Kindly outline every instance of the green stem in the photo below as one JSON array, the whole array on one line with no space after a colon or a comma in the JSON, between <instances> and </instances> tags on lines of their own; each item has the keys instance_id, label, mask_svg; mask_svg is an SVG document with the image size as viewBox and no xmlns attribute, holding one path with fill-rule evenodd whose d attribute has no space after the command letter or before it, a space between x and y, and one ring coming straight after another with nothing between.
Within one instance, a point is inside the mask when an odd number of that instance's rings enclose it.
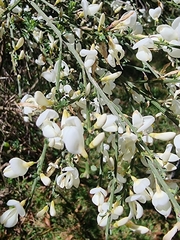
<instances>
[{"instance_id":1,"label":"green stem","mask_svg":"<svg viewBox=\"0 0 180 240\"><path fill-rule=\"evenodd\" d=\"M58 60L59 62L57 71L56 82L56 90L57 94L59 91L60 81L60 77L62 62L62 41L60 41L59 50L60 48L59 52L59 56Z\"/></svg>"},{"instance_id":2,"label":"green stem","mask_svg":"<svg viewBox=\"0 0 180 240\"><path fill-rule=\"evenodd\" d=\"M149 66L151 65L146 62L144 62L144 65L148 67L151 72L153 73L156 78L159 78L159 76L155 71L151 66Z\"/></svg>"},{"instance_id":3,"label":"green stem","mask_svg":"<svg viewBox=\"0 0 180 240\"><path fill-rule=\"evenodd\" d=\"M118 152L118 148L116 144L115 148L115 152L114 165L114 174L112 182L111 191L110 197L109 200L109 211L111 212L113 204L114 197L114 193L116 184L117 168L117 164ZM111 221L111 214L109 214L107 223L105 233L106 240L108 240L109 232Z\"/></svg>"},{"instance_id":4,"label":"green stem","mask_svg":"<svg viewBox=\"0 0 180 240\"><path fill-rule=\"evenodd\" d=\"M116 179L114 175L112 182L111 191L109 199L109 210L110 214L109 214L106 226L105 233L105 239L108 240L109 236L109 232L111 221L111 212L114 198L114 194Z\"/></svg>"},{"instance_id":5,"label":"green stem","mask_svg":"<svg viewBox=\"0 0 180 240\"><path fill-rule=\"evenodd\" d=\"M87 104L86 111L86 120L88 132L89 132L91 127L90 114L88 106L88 102L85 103ZM87 83L86 76L84 68L82 68L82 74L84 86L85 90L86 90Z\"/></svg>"},{"instance_id":6,"label":"green stem","mask_svg":"<svg viewBox=\"0 0 180 240\"><path fill-rule=\"evenodd\" d=\"M35 190L38 182L40 178L39 176L42 171L43 164L45 159L46 151L47 151L48 143L47 139L45 139L42 153L40 157L37 162L37 176L34 180L31 191L31 196L28 202L27 207L28 208L31 202L34 195Z\"/></svg>"},{"instance_id":7,"label":"green stem","mask_svg":"<svg viewBox=\"0 0 180 240\"><path fill-rule=\"evenodd\" d=\"M59 83L60 78L60 74L62 59L61 57L62 53L62 38L61 33L58 28L54 25L45 13L39 8L37 4L32 1L29 1L29 2L34 8L38 13L38 14L42 16L43 18L56 34L59 38L59 61L57 73L56 80L56 91L59 92L59 87L60 81Z\"/></svg>"}]
</instances>

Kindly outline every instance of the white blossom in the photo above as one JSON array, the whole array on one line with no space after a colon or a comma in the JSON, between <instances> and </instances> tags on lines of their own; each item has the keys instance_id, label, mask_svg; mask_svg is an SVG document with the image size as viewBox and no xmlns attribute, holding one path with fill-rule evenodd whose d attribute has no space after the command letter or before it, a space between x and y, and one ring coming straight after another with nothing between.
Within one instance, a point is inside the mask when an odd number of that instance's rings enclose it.
<instances>
[{"instance_id":1,"label":"white blossom","mask_svg":"<svg viewBox=\"0 0 180 240\"><path fill-rule=\"evenodd\" d=\"M34 165L36 163L34 162L27 162L19 158L16 157L12 158L9 162L9 164L3 171L4 176L8 178L16 178L20 176L24 176L27 172L30 166Z\"/></svg>"},{"instance_id":2,"label":"white blossom","mask_svg":"<svg viewBox=\"0 0 180 240\"><path fill-rule=\"evenodd\" d=\"M64 125L63 124L62 135L63 141L67 150L71 153L74 154L80 154L85 158L87 158L87 154L84 147L84 137L83 135L84 131L82 125L82 124L79 118L75 116L73 116L68 118L67 118Z\"/></svg>"},{"instance_id":3,"label":"white blossom","mask_svg":"<svg viewBox=\"0 0 180 240\"><path fill-rule=\"evenodd\" d=\"M77 168L73 167L66 167L62 169L62 174L60 174L57 178L57 184L60 188L64 188L69 189L73 186L77 188L78 188L80 183L79 174Z\"/></svg>"},{"instance_id":4,"label":"white blossom","mask_svg":"<svg viewBox=\"0 0 180 240\"><path fill-rule=\"evenodd\" d=\"M10 228L15 226L17 224L18 220L18 215L21 215L19 216L24 217L25 215L25 211L23 207L25 203L25 200L21 202L20 202L16 200L12 199L7 202L8 207L9 206L14 206L14 208L11 208L3 213L0 217L0 223L4 225L4 227Z\"/></svg>"}]
</instances>

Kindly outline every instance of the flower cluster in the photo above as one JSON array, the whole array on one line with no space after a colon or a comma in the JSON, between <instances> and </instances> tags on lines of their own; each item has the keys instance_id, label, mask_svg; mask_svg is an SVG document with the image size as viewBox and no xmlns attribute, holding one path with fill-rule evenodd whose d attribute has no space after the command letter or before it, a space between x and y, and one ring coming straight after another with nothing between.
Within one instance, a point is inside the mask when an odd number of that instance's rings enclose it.
<instances>
[{"instance_id":1,"label":"flower cluster","mask_svg":"<svg viewBox=\"0 0 180 240\"><path fill-rule=\"evenodd\" d=\"M71 191L72 187L81 188L81 179L85 178L98 179L90 188L90 194L92 201L97 207L97 224L107 230L125 226L133 231L144 234L149 231L148 226L136 225L133 221L137 221L144 215L144 206L147 202L151 203L153 209L166 218L175 210L177 222L172 229L165 235L163 239L171 239L180 228L179 223L179 215L180 209L175 198L178 187L177 183L171 184L179 164L180 152L180 134L175 129L174 125L166 131L160 129L158 123L166 117L179 127L180 105L180 80L179 76L180 40L180 17L170 18L165 25L161 19L164 13L164 5L157 0L157 7L141 3L141 7L136 6L129 1L112 1L105 3L98 1L90 2L86 0L78 1L72 6L72 0L68 10L76 21L67 24L67 19L72 22L67 15L64 1L56 1L55 5L47 4L53 13L53 17L46 15L34 1L28 1L25 9L22 3L14 0L8 4L8 13L23 18L26 13L30 14L34 25L29 27L33 40L26 36L21 36L13 42L12 59L13 70L17 80L20 100L18 106L26 125L35 122L35 128L44 138L44 146L42 154L36 162L16 157L11 158L8 165L3 170L4 177L12 179L17 178L21 179L31 171L35 171L31 194L33 195L38 180L48 192L52 187L52 193L46 205L35 216L41 219L49 211L51 218L56 215L55 205L58 191ZM33 53L39 45L38 53L32 60L41 82L39 90L33 92L21 95L21 76L17 75L19 61L29 61L29 54L25 44ZM9 200L6 205L15 207L4 212L0 219L1 224L8 228L16 225L18 221L18 215L25 217L25 201ZM162 55L167 63L161 71L155 69L154 64L156 54ZM161 83L166 93L161 99L156 98L154 87L155 82ZM4 37L9 27L8 23L2 23L0 30L0 41ZM6 16L4 1L0 1L0 16ZM46 152L47 148L57 159L46 161ZM112 17L108 16L107 11L111 12ZM159 151L157 147L159 142L161 146ZM172 4L180 4L178 0ZM107 5L110 10L105 11Z\"/></svg>"}]
</instances>

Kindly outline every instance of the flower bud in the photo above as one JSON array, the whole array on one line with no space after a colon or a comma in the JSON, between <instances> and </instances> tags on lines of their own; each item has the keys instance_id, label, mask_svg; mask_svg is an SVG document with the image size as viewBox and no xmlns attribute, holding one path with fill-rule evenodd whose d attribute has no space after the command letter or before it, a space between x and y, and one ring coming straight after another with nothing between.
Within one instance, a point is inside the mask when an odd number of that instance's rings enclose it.
<instances>
[{"instance_id":1,"label":"flower bud","mask_svg":"<svg viewBox=\"0 0 180 240\"><path fill-rule=\"evenodd\" d=\"M116 15L119 11L120 13L120 11L122 8L122 6L120 6L114 10L114 12Z\"/></svg>"},{"instance_id":2,"label":"flower bud","mask_svg":"<svg viewBox=\"0 0 180 240\"><path fill-rule=\"evenodd\" d=\"M122 72L120 71L117 72L109 75L108 75L102 78L101 79L102 82L107 82L113 80L114 80L120 76Z\"/></svg>"},{"instance_id":3,"label":"flower bud","mask_svg":"<svg viewBox=\"0 0 180 240\"><path fill-rule=\"evenodd\" d=\"M52 217L56 215L56 209L55 211L54 201L51 201L50 208L50 214Z\"/></svg>"},{"instance_id":4,"label":"flower bud","mask_svg":"<svg viewBox=\"0 0 180 240\"><path fill-rule=\"evenodd\" d=\"M152 137L152 138L164 141L168 141L174 138L176 134L175 132L166 132L162 133L151 133L148 135Z\"/></svg>"},{"instance_id":5,"label":"flower bud","mask_svg":"<svg viewBox=\"0 0 180 240\"><path fill-rule=\"evenodd\" d=\"M40 173L40 178L42 182L45 186L49 186L51 182L51 179L42 173Z\"/></svg>"},{"instance_id":6,"label":"flower bud","mask_svg":"<svg viewBox=\"0 0 180 240\"><path fill-rule=\"evenodd\" d=\"M40 218L44 216L44 215L48 210L49 208L47 204L45 207L36 214L36 217Z\"/></svg>"},{"instance_id":7,"label":"flower bud","mask_svg":"<svg viewBox=\"0 0 180 240\"><path fill-rule=\"evenodd\" d=\"M17 80L20 81L21 79L21 75L19 73L17 76Z\"/></svg>"},{"instance_id":8,"label":"flower bud","mask_svg":"<svg viewBox=\"0 0 180 240\"><path fill-rule=\"evenodd\" d=\"M104 139L105 137L105 133L103 132L101 133L99 133L89 145L90 148L94 148L100 144Z\"/></svg>"},{"instance_id":9,"label":"flower bud","mask_svg":"<svg viewBox=\"0 0 180 240\"><path fill-rule=\"evenodd\" d=\"M100 17L98 28L98 31L101 31L103 25L105 21L105 15L103 12Z\"/></svg>"},{"instance_id":10,"label":"flower bud","mask_svg":"<svg viewBox=\"0 0 180 240\"><path fill-rule=\"evenodd\" d=\"M15 51L22 47L24 43L24 38L22 36L18 41L14 49Z\"/></svg>"},{"instance_id":11,"label":"flower bud","mask_svg":"<svg viewBox=\"0 0 180 240\"><path fill-rule=\"evenodd\" d=\"M90 83L88 83L85 89L85 93L87 97L88 96L91 90L91 86Z\"/></svg>"},{"instance_id":12,"label":"flower bud","mask_svg":"<svg viewBox=\"0 0 180 240\"><path fill-rule=\"evenodd\" d=\"M105 123L107 119L107 113L106 115L105 113L97 117L97 120L95 124L94 125L94 129L100 129Z\"/></svg>"},{"instance_id":13,"label":"flower bud","mask_svg":"<svg viewBox=\"0 0 180 240\"><path fill-rule=\"evenodd\" d=\"M21 201L20 204L22 207L25 205L26 201L26 199L25 199Z\"/></svg>"},{"instance_id":14,"label":"flower bud","mask_svg":"<svg viewBox=\"0 0 180 240\"><path fill-rule=\"evenodd\" d=\"M19 60L20 60L24 59L25 55L24 50L21 50L20 54L19 55Z\"/></svg>"}]
</instances>

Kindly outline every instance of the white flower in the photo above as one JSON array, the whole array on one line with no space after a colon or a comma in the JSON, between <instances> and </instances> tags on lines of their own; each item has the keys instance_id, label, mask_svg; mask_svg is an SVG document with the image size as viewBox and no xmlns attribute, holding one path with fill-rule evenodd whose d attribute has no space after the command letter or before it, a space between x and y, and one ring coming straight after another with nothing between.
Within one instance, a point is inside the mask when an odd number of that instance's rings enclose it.
<instances>
[{"instance_id":1,"label":"white flower","mask_svg":"<svg viewBox=\"0 0 180 240\"><path fill-rule=\"evenodd\" d=\"M107 115L105 124L102 126L103 131L108 132L114 132L118 131L118 127L116 123L116 122L118 119L118 117L112 114L108 114L110 115Z\"/></svg>"},{"instance_id":2,"label":"white flower","mask_svg":"<svg viewBox=\"0 0 180 240\"><path fill-rule=\"evenodd\" d=\"M42 125L41 124L41 129L43 133L43 136L49 139L57 137L61 137L61 130L59 126L54 122L47 119L47 121L46 119Z\"/></svg>"},{"instance_id":3,"label":"white flower","mask_svg":"<svg viewBox=\"0 0 180 240\"><path fill-rule=\"evenodd\" d=\"M180 36L179 31L180 17L178 17L172 22L171 26L167 25L168 24L159 25L157 28L157 32L160 33L161 37L165 40L169 42L171 49L170 50L167 46L163 46L162 49L166 52L172 57L177 58L179 58L180 52L179 45L180 47ZM176 47L178 48L174 47L174 46L178 46ZM173 46L172 48L171 45L173 45Z\"/></svg>"},{"instance_id":4,"label":"white flower","mask_svg":"<svg viewBox=\"0 0 180 240\"><path fill-rule=\"evenodd\" d=\"M110 221L115 220L123 213L123 207L119 205L119 203L117 202L112 205L112 208L110 212L109 209L109 202L104 202L103 204L98 206L98 209L99 213L97 217L97 222L99 226L104 227L106 226L108 219L109 215L110 217Z\"/></svg>"},{"instance_id":5,"label":"white flower","mask_svg":"<svg viewBox=\"0 0 180 240\"><path fill-rule=\"evenodd\" d=\"M101 79L102 82L106 82L114 80L120 76L122 72L120 70L119 72L111 73L106 75L102 78Z\"/></svg>"},{"instance_id":6,"label":"white flower","mask_svg":"<svg viewBox=\"0 0 180 240\"><path fill-rule=\"evenodd\" d=\"M79 118L75 116L70 116L72 117L68 117L65 121L65 123L63 126L62 133L63 137L63 141L67 150L71 153L74 154L80 154L85 158L87 158L87 154L84 148L84 139L83 135L84 131L82 125L82 124Z\"/></svg>"},{"instance_id":7,"label":"white flower","mask_svg":"<svg viewBox=\"0 0 180 240\"><path fill-rule=\"evenodd\" d=\"M126 201L129 205L130 209L129 218L135 217L137 219L141 218L143 214L143 209L141 205L140 205L138 201L142 202L140 203L145 203L146 201L146 199L144 195L139 194L135 194L131 193L133 195L131 195L125 199L125 203Z\"/></svg>"},{"instance_id":8,"label":"white flower","mask_svg":"<svg viewBox=\"0 0 180 240\"><path fill-rule=\"evenodd\" d=\"M114 223L113 226L114 227L116 228L124 225L130 220L129 215L128 217L124 217Z\"/></svg>"},{"instance_id":9,"label":"white flower","mask_svg":"<svg viewBox=\"0 0 180 240\"><path fill-rule=\"evenodd\" d=\"M50 42L49 44L52 51L57 45L58 40L54 40L54 37L48 33L48 37Z\"/></svg>"},{"instance_id":10,"label":"white flower","mask_svg":"<svg viewBox=\"0 0 180 240\"><path fill-rule=\"evenodd\" d=\"M33 96L28 94L27 94L21 99L20 106L24 107L23 108L23 114L27 115L31 114L38 109L38 105L35 100Z\"/></svg>"},{"instance_id":11,"label":"white flower","mask_svg":"<svg viewBox=\"0 0 180 240\"><path fill-rule=\"evenodd\" d=\"M58 119L59 117L58 113L54 110L50 109L46 109L45 111L40 114L36 122L36 126L38 127L42 127L41 126L45 120L49 120Z\"/></svg>"},{"instance_id":12,"label":"white flower","mask_svg":"<svg viewBox=\"0 0 180 240\"><path fill-rule=\"evenodd\" d=\"M43 66L45 64L44 57L41 53L38 57L39 58L35 60L35 63L40 66Z\"/></svg>"},{"instance_id":13,"label":"white flower","mask_svg":"<svg viewBox=\"0 0 180 240\"><path fill-rule=\"evenodd\" d=\"M171 207L172 209L171 203L170 203L168 195L163 191L160 188L158 184L156 184L156 191L152 198L152 203L154 206L156 210L157 211L161 214L165 216L167 218L171 212Z\"/></svg>"},{"instance_id":14,"label":"white flower","mask_svg":"<svg viewBox=\"0 0 180 240\"><path fill-rule=\"evenodd\" d=\"M132 122L133 126L137 128L137 132L141 132L146 130L152 125L155 120L155 118L154 117L150 115L149 116L145 116L143 117L136 109L133 113L132 118Z\"/></svg>"},{"instance_id":15,"label":"white flower","mask_svg":"<svg viewBox=\"0 0 180 240\"><path fill-rule=\"evenodd\" d=\"M88 15L91 16L95 15L99 10L102 6L102 2L99 4L88 4L90 3L86 0L82 0L81 3L81 5L83 9L84 16L86 19Z\"/></svg>"},{"instance_id":16,"label":"white flower","mask_svg":"<svg viewBox=\"0 0 180 240\"><path fill-rule=\"evenodd\" d=\"M138 47L138 51L136 55L136 56L140 61L144 62L151 61L152 59L152 54L150 50L148 49L150 48L154 48L154 43L152 39L150 38L146 38L142 39L136 43L134 44L133 49L137 49Z\"/></svg>"},{"instance_id":17,"label":"white flower","mask_svg":"<svg viewBox=\"0 0 180 240\"><path fill-rule=\"evenodd\" d=\"M143 192L150 184L150 182L148 178L146 178L138 179L132 176L131 177L134 182L133 185L133 189L136 194L139 194Z\"/></svg>"},{"instance_id":18,"label":"white flower","mask_svg":"<svg viewBox=\"0 0 180 240\"><path fill-rule=\"evenodd\" d=\"M42 73L41 76L47 80L49 82L55 83L56 81L56 77L57 73L56 69L53 69L51 68L47 70Z\"/></svg>"},{"instance_id":19,"label":"white flower","mask_svg":"<svg viewBox=\"0 0 180 240\"><path fill-rule=\"evenodd\" d=\"M104 227L106 226L108 220L109 214L108 212L109 208L109 204L108 202L104 202L104 204L103 202L101 206L100 204L98 208L99 214L97 216L97 222L99 226Z\"/></svg>"},{"instance_id":20,"label":"white flower","mask_svg":"<svg viewBox=\"0 0 180 240\"><path fill-rule=\"evenodd\" d=\"M155 47L154 43L152 39L148 37L149 38L145 38L140 40L134 44L132 48L133 50L138 48L144 46L148 48L154 48Z\"/></svg>"},{"instance_id":21,"label":"white flower","mask_svg":"<svg viewBox=\"0 0 180 240\"><path fill-rule=\"evenodd\" d=\"M40 91L36 91L34 95L34 98L36 102L39 106L48 106L52 105L52 102L46 98L42 92Z\"/></svg>"},{"instance_id":22,"label":"white flower","mask_svg":"<svg viewBox=\"0 0 180 240\"><path fill-rule=\"evenodd\" d=\"M119 45L118 41L115 37L113 40L110 36L109 38L109 51L108 49L109 54L107 58L107 62L113 67L114 67L117 65L115 64L120 65L120 60L124 57L125 53L121 45Z\"/></svg>"},{"instance_id":23,"label":"white flower","mask_svg":"<svg viewBox=\"0 0 180 240\"><path fill-rule=\"evenodd\" d=\"M102 83L106 85L103 87L103 92L107 94L108 94L109 98L112 94L112 90L115 89L116 85L114 82L116 80L111 80L107 82L104 82Z\"/></svg>"},{"instance_id":24,"label":"white flower","mask_svg":"<svg viewBox=\"0 0 180 240\"><path fill-rule=\"evenodd\" d=\"M162 24L164 25L159 25L157 28L157 32L160 33L160 34L164 40L171 42L169 41L176 39L177 37L175 30L176 29L174 29L170 26L166 24Z\"/></svg>"},{"instance_id":25,"label":"white flower","mask_svg":"<svg viewBox=\"0 0 180 240\"><path fill-rule=\"evenodd\" d=\"M43 113L40 114L36 122L36 125L42 130L43 136L47 138L49 143L48 146L57 149L63 149L64 145L63 141L62 140L62 132L58 124L53 121L54 120L58 119L59 117L58 113L54 110L50 109L46 109Z\"/></svg>"},{"instance_id":26,"label":"white flower","mask_svg":"<svg viewBox=\"0 0 180 240\"><path fill-rule=\"evenodd\" d=\"M105 84L104 88L103 86L103 91L108 94L109 98L112 93L112 91L116 86L116 84L114 82L121 74L120 70L119 72L113 73L113 74L109 72L107 73L106 74L102 79L101 77L102 84Z\"/></svg>"},{"instance_id":27,"label":"white flower","mask_svg":"<svg viewBox=\"0 0 180 240\"><path fill-rule=\"evenodd\" d=\"M43 32L37 28L35 28L35 30L33 32L33 36L37 42L40 42L42 40L43 36Z\"/></svg>"},{"instance_id":28,"label":"white flower","mask_svg":"<svg viewBox=\"0 0 180 240\"><path fill-rule=\"evenodd\" d=\"M5 212L0 216L0 223L4 225L4 227L10 228L15 226L17 224L18 220L18 215L23 216L21 217L25 216L25 211L23 207L25 203L25 200L21 202L12 199L7 202L8 207L9 206L14 206L14 208L11 208Z\"/></svg>"},{"instance_id":29,"label":"white flower","mask_svg":"<svg viewBox=\"0 0 180 240\"><path fill-rule=\"evenodd\" d=\"M157 153L156 157L157 161L161 164L160 165L166 169L166 171L173 171L177 169L177 167L173 164L170 162L175 162L179 161L179 157L175 154L171 153L172 148L173 146L172 144L168 144L165 149L164 153Z\"/></svg>"},{"instance_id":30,"label":"white flower","mask_svg":"<svg viewBox=\"0 0 180 240\"><path fill-rule=\"evenodd\" d=\"M23 10L26 12L30 12L31 10L31 9L27 4Z\"/></svg>"},{"instance_id":31,"label":"white flower","mask_svg":"<svg viewBox=\"0 0 180 240\"><path fill-rule=\"evenodd\" d=\"M21 158L14 157L16 158L12 158L9 162L11 164L7 166L3 171L4 176L8 178L15 178L20 176L24 176L28 170L30 166L34 165L36 163L34 162L24 162L26 161L19 159Z\"/></svg>"},{"instance_id":32,"label":"white flower","mask_svg":"<svg viewBox=\"0 0 180 240\"><path fill-rule=\"evenodd\" d=\"M160 16L162 12L162 11L161 7L158 7L154 9L149 9L149 14L151 17L153 19L157 21Z\"/></svg>"},{"instance_id":33,"label":"white flower","mask_svg":"<svg viewBox=\"0 0 180 240\"><path fill-rule=\"evenodd\" d=\"M135 134L131 133L129 129L127 128L125 133L123 133L121 137L119 139L119 145L120 149L119 150L119 154L122 158L122 160L130 162L134 155L136 150L136 148L135 144L137 140L137 136Z\"/></svg>"},{"instance_id":34,"label":"white flower","mask_svg":"<svg viewBox=\"0 0 180 240\"><path fill-rule=\"evenodd\" d=\"M172 40L169 42L171 49L170 47L170 49L166 46L165 45L162 49L166 52L172 57L175 58L179 58L180 54L180 48L179 50L180 43L180 39L179 41L175 40ZM171 47L171 45L176 46L177 46L177 48L175 47Z\"/></svg>"},{"instance_id":35,"label":"white flower","mask_svg":"<svg viewBox=\"0 0 180 240\"><path fill-rule=\"evenodd\" d=\"M138 59L143 62L147 62L148 61L150 62L152 59L152 54L150 50L145 46L142 46L138 48L138 51L136 55L137 59Z\"/></svg>"},{"instance_id":36,"label":"white flower","mask_svg":"<svg viewBox=\"0 0 180 240\"><path fill-rule=\"evenodd\" d=\"M49 142L48 146L56 149L61 150L64 148L64 144L62 140L62 136L58 137L48 138L48 142Z\"/></svg>"},{"instance_id":37,"label":"white flower","mask_svg":"<svg viewBox=\"0 0 180 240\"><path fill-rule=\"evenodd\" d=\"M55 83L56 81L57 76L58 74L57 75L58 70L59 60L55 63L54 68L51 68L45 71L40 75L47 80L49 82ZM62 59L61 63L61 67L60 78L64 78L62 77L67 76L69 75L69 68L67 64Z\"/></svg>"},{"instance_id":38,"label":"white flower","mask_svg":"<svg viewBox=\"0 0 180 240\"><path fill-rule=\"evenodd\" d=\"M62 174L58 176L57 181L57 185L62 188L70 189L73 186L75 186L77 189L80 183L79 174L77 168L73 167L66 167L62 169Z\"/></svg>"},{"instance_id":39,"label":"white flower","mask_svg":"<svg viewBox=\"0 0 180 240\"><path fill-rule=\"evenodd\" d=\"M79 54L81 55L79 56L85 57L84 64L85 68L89 69L89 71L91 71L91 67L92 67L96 60L96 57L98 53L95 49L88 50L84 49L82 49ZM93 48L95 47L90 47Z\"/></svg>"},{"instance_id":40,"label":"white flower","mask_svg":"<svg viewBox=\"0 0 180 240\"><path fill-rule=\"evenodd\" d=\"M92 198L92 202L97 206L102 205L104 202L104 200L107 195L107 191L100 187L95 187L97 188L94 188L90 190L90 194L94 194Z\"/></svg>"},{"instance_id":41,"label":"white flower","mask_svg":"<svg viewBox=\"0 0 180 240\"><path fill-rule=\"evenodd\" d=\"M144 234L148 232L150 230L146 227L134 224L132 221L128 221L126 224L127 227L133 231L139 233Z\"/></svg>"},{"instance_id":42,"label":"white flower","mask_svg":"<svg viewBox=\"0 0 180 240\"><path fill-rule=\"evenodd\" d=\"M180 159L179 158L176 154L171 153L172 148L173 146L172 144L168 144L166 147L165 152L163 153L158 153L159 158L164 162L167 163L168 161L171 162L176 162Z\"/></svg>"},{"instance_id":43,"label":"white flower","mask_svg":"<svg viewBox=\"0 0 180 240\"><path fill-rule=\"evenodd\" d=\"M136 22L132 29L133 29L132 35L133 34L135 35L142 34L143 30L143 27L141 23L137 22Z\"/></svg>"}]
</instances>

